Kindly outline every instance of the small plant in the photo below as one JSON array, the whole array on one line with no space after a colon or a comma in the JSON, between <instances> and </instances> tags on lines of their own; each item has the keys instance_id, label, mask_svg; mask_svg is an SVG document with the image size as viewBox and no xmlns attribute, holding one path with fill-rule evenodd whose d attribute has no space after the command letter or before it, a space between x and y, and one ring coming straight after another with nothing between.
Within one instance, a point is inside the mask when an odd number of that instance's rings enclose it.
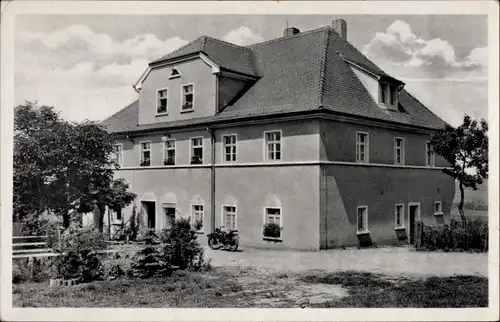
<instances>
[{"instance_id":1,"label":"small plant","mask_svg":"<svg viewBox=\"0 0 500 322\"><path fill-rule=\"evenodd\" d=\"M150 159L143 159L145 160L141 161L140 166L150 166L151 162Z\"/></svg>"},{"instance_id":2,"label":"small plant","mask_svg":"<svg viewBox=\"0 0 500 322\"><path fill-rule=\"evenodd\" d=\"M266 223L264 226L263 230L263 234L265 237L274 238L280 238L281 236L281 227L276 223L272 222L270 223Z\"/></svg>"},{"instance_id":3,"label":"small plant","mask_svg":"<svg viewBox=\"0 0 500 322\"><path fill-rule=\"evenodd\" d=\"M200 231L203 227L203 221L200 219L199 219L195 221L194 224L194 228L196 231Z\"/></svg>"},{"instance_id":4,"label":"small plant","mask_svg":"<svg viewBox=\"0 0 500 322\"><path fill-rule=\"evenodd\" d=\"M196 156L192 156L191 160L191 164L202 164L202 159L198 156L194 155Z\"/></svg>"},{"instance_id":5,"label":"small plant","mask_svg":"<svg viewBox=\"0 0 500 322\"><path fill-rule=\"evenodd\" d=\"M175 162L173 158L170 157L164 160L164 165L175 165Z\"/></svg>"},{"instance_id":6,"label":"small plant","mask_svg":"<svg viewBox=\"0 0 500 322\"><path fill-rule=\"evenodd\" d=\"M191 102L187 102L183 104L182 107L183 110L188 110L193 108L193 103Z\"/></svg>"}]
</instances>

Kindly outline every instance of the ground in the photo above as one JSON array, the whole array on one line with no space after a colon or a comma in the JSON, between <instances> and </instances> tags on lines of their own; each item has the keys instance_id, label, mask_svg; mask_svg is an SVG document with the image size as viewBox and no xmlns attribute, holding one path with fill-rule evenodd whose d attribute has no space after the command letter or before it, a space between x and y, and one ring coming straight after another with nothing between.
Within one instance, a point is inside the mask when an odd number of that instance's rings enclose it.
<instances>
[{"instance_id":1,"label":"ground","mask_svg":"<svg viewBox=\"0 0 500 322\"><path fill-rule=\"evenodd\" d=\"M48 282L15 284L13 288L13 302L15 307L478 307L488 306L487 254L424 252L418 252L405 248L376 248L361 250L337 250L317 252L278 251L245 249L241 252L206 251L214 269L202 272L177 271L170 277L134 280L123 278L112 281L100 281L69 287L47 287Z\"/></svg>"}]
</instances>

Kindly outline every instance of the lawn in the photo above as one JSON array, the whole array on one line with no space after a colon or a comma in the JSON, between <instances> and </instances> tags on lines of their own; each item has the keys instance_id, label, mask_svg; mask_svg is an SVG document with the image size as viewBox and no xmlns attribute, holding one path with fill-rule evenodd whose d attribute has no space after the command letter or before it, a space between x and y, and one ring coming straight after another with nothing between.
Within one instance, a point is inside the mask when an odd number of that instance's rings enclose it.
<instances>
[{"instance_id":1,"label":"lawn","mask_svg":"<svg viewBox=\"0 0 500 322\"><path fill-rule=\"evenodd\" d=\"M69 287L47 287L48 282L13 284L13 303L15 307L143 307L147 308L190 307L215 307L219 308L258 307L335 307L339 308L358 307L486 307L488 303L488 283L486 278L474 276L433 277L427 278L406 278L352 271L329 273L317 270L300 273L280 273L254 268L231 267L231 268L218 267L206 272L174 272L171 277L144 279L119 279L111 281L100 281Z\"/></svg>"}]
</instances>

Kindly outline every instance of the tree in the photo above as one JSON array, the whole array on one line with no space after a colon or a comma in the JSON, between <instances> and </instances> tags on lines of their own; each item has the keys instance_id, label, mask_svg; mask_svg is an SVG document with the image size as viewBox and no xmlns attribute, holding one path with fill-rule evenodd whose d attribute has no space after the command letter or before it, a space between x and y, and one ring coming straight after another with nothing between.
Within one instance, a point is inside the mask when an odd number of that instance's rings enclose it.
<instances>
[{"instance_id":1,"label":"tree","mask_svg":"<svg viewBox=\"0 0 500 322\"><path fill-rule=\"evenodd\" d=\"M90 211L90 205L94 202L99 202L100 208L104 208L109 193L115 191L113 187L126 190L129 186L123 181L116 182L113 178L113 168L118 166L112 157L114 139L101 125L88 121L77 123L71 123L62 119L52 106L40 106L36 103L27 102L15 108L14 131L14 220L21 221L25 218L32 217L36 218L44 212L53 212L63 219L63 227L69 227L71 213L85 210ZM126 195L125 203L131 197L121 190L114 198L119 198Z\"/></svg>"},{"instance_id":2,"label":"tree","mask_svg":"<svg viewBox=\"0 0 500 322\"><path fill-rule=\"evenodd\" d=\"M478 122L465 115L462 124L455 128L448 125L443 129L434 133L431 137L431 151L441 156L450 164L450 168L443 169L443 172L451 176L459 182L460 196L459 211L463 224L466 225L466 219L463 208L464 202L464 187L472 188L477 191L477 185L482 183L488 176L488 123L483 118Z\"/></svg>"}]
</instances>

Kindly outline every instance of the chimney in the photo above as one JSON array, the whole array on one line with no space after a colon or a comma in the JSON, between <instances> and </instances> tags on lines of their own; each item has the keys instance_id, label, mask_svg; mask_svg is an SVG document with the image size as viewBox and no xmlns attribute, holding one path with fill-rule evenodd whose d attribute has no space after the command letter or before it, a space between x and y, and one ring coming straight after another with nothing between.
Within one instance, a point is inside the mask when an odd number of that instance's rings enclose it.
<instances>
[{"instance_id":1,"label":"chimney","mask_svg":"<svg viewBox=\"0 0 500 322\"><path fill-rule=\"evenodd\" d=\"M285 29L284 29L283 33L283 37L286 37L295 35L300 33L300 30L294 27L290 27Z\"/></svg>"},{"instance_id":2,"label":"chimney","mask_svg":"<svg viewBox=\"0 0 500 322\"><path fill-rule=\"evenodd\" d=\"M345 20L341 19L337 19L332 21L332 27L340 36L342 38L347 40L347 24Z\"/></svg>"}]
</instances>

